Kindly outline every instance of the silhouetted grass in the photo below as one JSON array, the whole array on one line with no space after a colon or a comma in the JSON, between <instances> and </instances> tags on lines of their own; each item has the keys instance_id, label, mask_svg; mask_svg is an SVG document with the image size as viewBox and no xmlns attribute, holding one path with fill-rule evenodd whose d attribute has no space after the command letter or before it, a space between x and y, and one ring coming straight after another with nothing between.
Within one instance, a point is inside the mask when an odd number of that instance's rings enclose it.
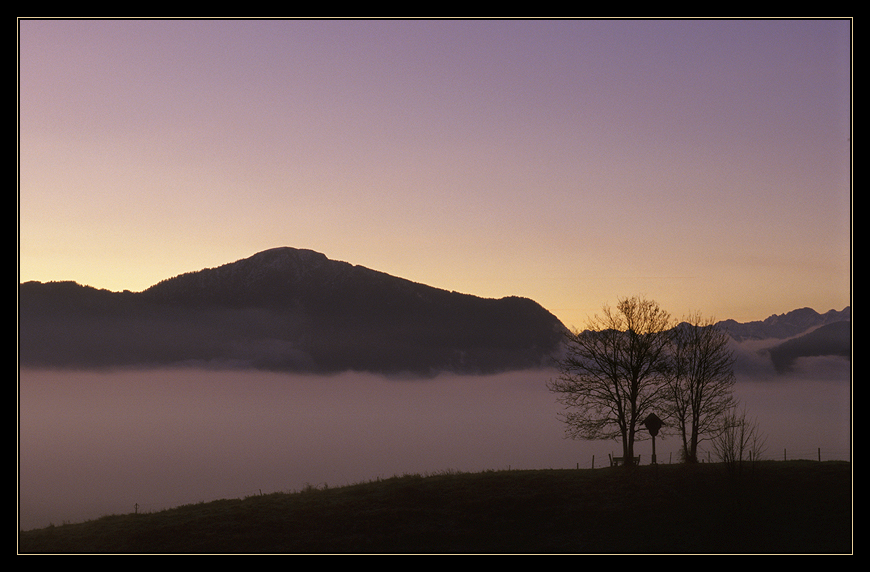
<instances>
[{"instance_id":1,"label":"silhouetted grass","mask_svg":"<svg viewBox=\"0 0 870 572\"><path fill-rule=\"evenodd\" d=\"M19 533L19 553L581 553L852 553L852 475L850 462L770 461L746 466L738 474L719 464L642 466L628 469L498 471L401 476L337 488L314 489L187 505L156 513L108 516L78 524L67 524Z\"/></svg>"}]
</instances>

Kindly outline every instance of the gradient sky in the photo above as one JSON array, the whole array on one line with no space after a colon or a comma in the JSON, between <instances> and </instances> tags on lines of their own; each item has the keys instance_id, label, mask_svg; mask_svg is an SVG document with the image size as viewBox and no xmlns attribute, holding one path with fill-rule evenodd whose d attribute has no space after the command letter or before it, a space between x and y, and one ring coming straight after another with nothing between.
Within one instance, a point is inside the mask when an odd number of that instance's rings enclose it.
<instances>
[{"instance_id":1,"label":"gradient sky","mask_svg":"<svg viewBox=\"0 0 870 572\"><path fill-rule=\"evenodd\" d=\"M19 20L19 280L70 280L100 288L137 291L177 274L228 263L276 246L292 246L442 288L489 297L517 295L535 299L569 326L581 326L606 303L637 293L654 299L676 317L695 310L718 319L755 320L807 306L822 312L848 306L851 291L851 20L376 20Z\"/></svg>"}]
</instances>

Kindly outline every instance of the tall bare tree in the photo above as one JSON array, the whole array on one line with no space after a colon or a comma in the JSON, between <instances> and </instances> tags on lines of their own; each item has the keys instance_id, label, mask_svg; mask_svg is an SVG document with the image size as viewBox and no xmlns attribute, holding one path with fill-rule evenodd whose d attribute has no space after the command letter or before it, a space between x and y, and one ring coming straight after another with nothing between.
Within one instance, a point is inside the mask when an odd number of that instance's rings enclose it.
<instances>
[{"instance_id":1,"label":"tall bare tree","mask_svg":"<svg viewBox=\"0 0 870 572\"><path fill-rule=\"evenodd\" d=\"M714 438L723 430L722 418L734 405L733 388L735 383L733 370L734 356L729 346L729 338L726 332L716 327L714 319L706 319L697 313L689 316L673 330L671 380L669 384L671 407L671 419L682 440L684 461L689 463L698 461L698 446L700 442Z\"/></svg>"},{"instance_id":2,"label":"tall bare tree","mask_svg":"<svg viewBox=\"0 0 870 572\"><path fill-rule=\"evenodd\" d=\"M568 437L591 440L608 439L621 440L625 465L632 464L634 457L634 441L643 419L655 409L663 412L667 391L671 318L656 302L638 297L619 299L615 310L604 305L603 316L590 319L587 329L568 334L565 357L560 361L560 375L549 383L549 388L567 410L562 415Z\"/></svg>"}]
</instances>

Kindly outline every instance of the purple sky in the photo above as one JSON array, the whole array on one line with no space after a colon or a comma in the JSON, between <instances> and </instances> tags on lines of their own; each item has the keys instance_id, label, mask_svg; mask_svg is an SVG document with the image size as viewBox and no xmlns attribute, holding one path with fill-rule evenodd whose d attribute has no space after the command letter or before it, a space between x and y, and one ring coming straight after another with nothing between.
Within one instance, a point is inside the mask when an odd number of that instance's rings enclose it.
<instances>
[{"instance_id":1,"label":"purple sky","mask_svg":"<svg viewBox=\"0 0 870 572\"><path fill-rule=\"evenodd\" d=\"M721 319L753 320L807 306L822 312L850 305L851 193L851 20L659 20L333 21L19 20L20 107L19 254L20 280L69 280L111 290L140 290L173 275L231 262L275 246L294 246L434 286L489 297L517 295L533 298L571 326L581 326L605 304L636 293L651 297L676 316L695 311Z\"/></svg>"}]
</instances>

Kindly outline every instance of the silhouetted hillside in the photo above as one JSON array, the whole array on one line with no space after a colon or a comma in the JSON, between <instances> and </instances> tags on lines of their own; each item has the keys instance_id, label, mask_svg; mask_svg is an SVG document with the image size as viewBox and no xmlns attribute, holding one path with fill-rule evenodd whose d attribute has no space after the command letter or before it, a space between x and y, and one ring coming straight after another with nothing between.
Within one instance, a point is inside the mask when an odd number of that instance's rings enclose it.
<instances>
[{"instance_id":1,"label":"silhouetted hillside","mask_svg":"<svg viewBox=\"0 0 870 572\"><path fill-rule=\"evenodd\" d=\"M220 267L188 273L163 281L140 293L104 291L70 282L26 283L19 286L19 356L21 365L59 367L93 367L195 365L321 372L352 370L392 373L405 372L428 374L443 370L467 373L483 373L543 366L558 348L564 327L558 319L532 300L515 297L488 299L438 289L344 262L334 261L317 252L278 247Z\"/></svg>"},{"instance_id":2,"label":"silhouetted hillside","mask_svg":"<svg viewBox=\"0 0 870 572\"><path fill-rule=\"evenodd\" d=\"M789 371L797 359L803 357L830 356L851 357L851 321L842 321L825 325L813 330L806 334L786 341L770 350L771 359L777 371L782 372Z\"/></svg>"}]
</instances>

